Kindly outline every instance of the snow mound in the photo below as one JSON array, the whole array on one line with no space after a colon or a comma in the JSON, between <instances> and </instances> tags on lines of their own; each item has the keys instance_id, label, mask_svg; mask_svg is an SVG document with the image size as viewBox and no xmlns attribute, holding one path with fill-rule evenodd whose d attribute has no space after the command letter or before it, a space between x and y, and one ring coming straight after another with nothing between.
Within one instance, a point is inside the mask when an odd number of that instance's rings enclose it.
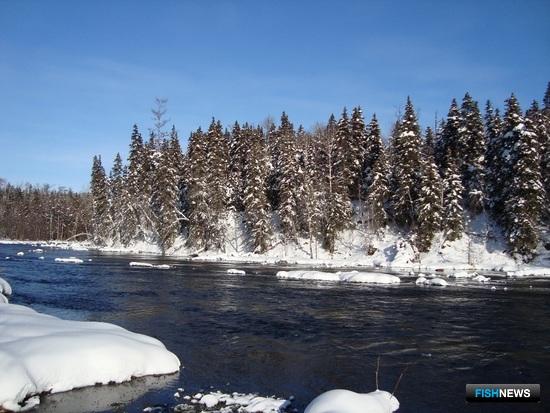
<instances>
[{"instance_id":1,"label":"snow mound","mask_svg":"<svg viewBox=\"0 0 550 413\"><path fill-rule=\"evenodd\" d=\"M229 412L236 411L244 413L279 413L284 411L290 405L290 401L273 397L264 397L254 394L234 393L228 394L217 391L206 394L198 393L192 397L186 396L182 398L192 404L199 404L203 405L208 409L218 406L215 410L207 410L214 412L225 411ZM187 404L182 404L175 406L174 411L186 411ZM219 409L220 405L224 407Z\"/></svg>"},{"instance_id":2,"label":"snow mound","mask_svg":"<svg viewBox=\"0 0 550 413\"><path fill-rule=\"evenodd\" d=\"M4 296L1 292L0 295L0 304L8 304L9 302L6 296Z\"/></svg>"},{"instance_id":3,"label":"snow mound","mask_svg":"<svg viewBox=\"0 0 550 413\"><path fill-rule=\"evenodd\" d=\"M15 255L20 256L24 256L25 255L24 252L19 252Z\"/></svg>"},{"instance_id":4,"label":"snow mound","mask_svg":"<svg viewBox=\"0 0 550 413\"><path fill-rule=\"evenodd\" d=\"M166 264L162 264L156 265L151 263L143 262L130 262L129 265L135 267L153 268L158 269L169 269L173 268L170 265Z\"/></svg>"},{"instance_id":5,"label":"snow mound","mask_svg":"<svg viewBox=\"0 0 550 413\"><path fill-rule=\"evenodd\" d=\"M330 273L317 271L279 271L276 275L278 278L285 279L328 281L337 281L357 283L389 284L396 284L400 283L400 278L393 275L380 273L360 272L355 271L347 272Z\"/></svg>"},{"instance_id":6,"label":"snow mound","mask_svg":"<svg viewBox=\"0 0 550 413\"><path fill-rule=\"evenodd\" d=\"M246 275L246 272L243 270L236 269L232 268L233 269L228 269L227 272L229 274Z\"/></svg>"},{"instance_id":7,"label":"snow mound","mask_svg":"<svg viewBox=\"0 0 550 413\"><path fill-rule=\"evenodd\" d=\"M5 294L3 295L8 296L12 295L12 289L10 285L7 281L0 277L0 294Z\"/></svg>"},{"instance_id":8,"label":"snow mound","mask_svg":"<svg viewBox=\"0 0 550 413\"><path fill-rule=\"evenodd\" d=\"M489 277L486 277L482 275L479 275L475 277L471 280L483 283L487 282L491 280Z\"/></svg>"},{"instance_id":9,"label":"snow mound","mask_svg":"<svg viewBox=\"0 0 550 413\"><path fill-rule=\"evenodd\" d=\"M506 270L506 275L509 277L535 276L550 276L550 267L546 267L548 268L529 268L521 270L507 271Z\"/></svg>"},{"instance_id":10,"label":"snow mound","mask_svg":"<svg viewBox=\"0 0 550 413\"><path fill-rule=\"evenodd\" d=\"M459 271L461 272L457 272L450 274L449 273L449 277L454 278L471 278L476 274L465 272L467 271Z\"/></svg>"},{"instance_id":11,"label":"snow mound","mask_svg":"<svg viewBox=\"0 0 550 413\"><path fill-rule=\"evenodd\" d=\"M418 285L427 285L440 286L444 287L448 285L447 281L441 278L437 277L436 278L428 279L424 277L418 277L415 283Z\"/></svg>"},{"instance_id":12,"label":"snow mound","mask_svg":"<svg viewBox=\"0 0 550 413\"><path fill-rule=\"evenodd\" d=\"M368 393L362 394L347 390L338 389L325 392L315 398L306 408L304 413L390 413L396 411L399 407L399 401L389 393L385 391L378 390Z\"/></svg>"},{"instance_id":13,"label":"snow mound","mask_svg":"<svg viewBox=\"0 0 550 413\"><path fill-rule=\"evenodd\" d=\"M91 386L97 384L120 383L136 377L174 373L179 370L180 363L177 357L165 348L161 342L151 337L134 333L112 324L97 322L68 321L36 312L28 307L11 304L0 306L0 396L0 409L19 411L29 407L28 403L36 403L36 398L31 397L44 392L58 393L80 387Z\"/></svg>"},{"instance_id":14,"label":"snow mound","mask_svg":"<svg viewBox=\"0 0 550 413\"><path fill-rule=\"evenodd\" d=\"M32 252L39 254L43 253L43 249L37 248L38 249L33 249Z\"/></svg>"},{"instance_id":15,"label":"snow mound","mask_svg":"<svg viewBox=\"0 0 550 413\"><path fill-rule=\"evenodd\" d=\"M78 264L83 263L83 260L75 257L70 257L68 258L55 258L55 262L65 263L69 263Z\"/></svg>"}]
</instances>

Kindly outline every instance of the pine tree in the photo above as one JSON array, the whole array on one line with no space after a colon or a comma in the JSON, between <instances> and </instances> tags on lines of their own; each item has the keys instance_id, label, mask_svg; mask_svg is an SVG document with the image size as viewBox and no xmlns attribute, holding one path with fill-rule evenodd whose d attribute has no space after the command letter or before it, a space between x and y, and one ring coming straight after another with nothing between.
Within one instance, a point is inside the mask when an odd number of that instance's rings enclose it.
<instances>
[{"instance_id":1,"label":"pine tree","mask_svg":"<svg viewBox=\"0 0 550 413\"><path fill-rule=\"evenodd\" d=\"M418 199L416 208L417 224L415 238L415 243L419 252L426 252L430 249L435 233L440 230L443 221L442 212L442 184L438 169L434 159L430 153L424 155L422 162L422 173L420 182ZM424 153L430 150L424 148ZM423 145L426 146L426 141Z\"/></svg>"},{"instance_id":2,"label":"pine tree","mask_svg":"<svg viewBox=\"0 0 550 413\"><path fill-rule=\"evenodd\" d=\"M229 146L230 166L229 168L231 193L230 204L233 210L240 212L244 210L243 197L246 160L247 152L249 149L250 143L250 139L246 139L242 130L238 122L235 123L232 129ZM248 129L248 124L244 126Z\"/></svg>"},{"instance_id":3,"label":"pine tree","mask_svg":"<svg viewBox=\"0 0 550 413\"><path fill-rule=\"evenodd\" d=\"M393 166L392 177L395 189L392 196L392 201L394 218L398 225L405 226L409 226L413 224L415 219L415 204L418 196L417 185L419 181L421 168L420 163L421 139L420 132L415 112L410 98L407 98L407 102L404 115L399 125L399 129L394 132L394 137L392 141L392 154Z\"/></svg>"},{"instance_id":4,"label":"pine tree","mask_svg":"<svg viewBox=\"0 0 550 413\"><path fill-rule=\"evenodd\" d=\"M321 234L322 214L322 173L320 170L320 163L318 158L320 145L319 141L314 141L313 136L308 133L303 135L302 145L302 155L300 159L300 168L303 172L303 193L302 197L303 203L303 214L305 221L305 226L309 239L310 257L313 258L317 256L317 241Z\"/></svg>"},{"instance_id":5,"label":"pine tree","mask_svg":"<svg viewBox=\"0 0 550 413\"><path fill-rule=\"evenodd\" d=\"M192 133L189 140L188 151L188 166L186 179L188 206L186 212L186 216L189 222L188 227L188 245L199 250L207 250L211 245L211 219L212 213L211 208L208 175L207 148L207 138L200 128L196 132Z\"/></svg>"},{"instance_id":6,"label":"pine tree","mask_svg":"<svg viewBox=\"0 0 550 413\"><path fill-rule=\"evenodd\" d=\"M464 230L464 219L462 203L462 195L464 191L458 165L458 161L449 162L444 170L443 191L443 204L444 208L443 227L447 241L453 241L461 238Z\"/></svg>"},{"instance_id":7,"label":"pine tree","mask_svg":"<svg viewBox=\"0 0 550 413\"><path fill-rule=\"evenodd\" d=\"M475 214L482 212L485 204L485 156L486 148L483 125L477 102L472 99L470 95L466 93L463 100L460 115L459 142L462 154L461 163L461 170L463 182L465 189L464 199L470 211Z\"/></svg>"},{"instance_id":8,"label":"pine tree","mask_svg":"<svg viewBox=\"0 0 550 413\"><path fill-rule=\"evenodd\" d=\"M101 162L101 156L94 156L93 161L91 181L92 211L92 234L94 242L99 245L105 245L109 240L109 234L111 226L111 219L109 211L109 186L105 172Z\"/></svg>"},{"instance_id":9,"label":"pine tree","mask_svg":"<svg viewBox=\"0 0 550 413\"><path fill-rule=\"evenodd\" d=\"M435 158L441 172L445 169L450 162L462 159L462 149L460 139L460 134L459 130L461 126L459 109L456 100L453 99L446 119L443 125L440 136L436 143Z\"/></svg>"},{"instance_id":10,"label":"pine tree","mask_svg":"<svg viewBox=\"0 0 550 413\"><path fill-rule=\"evenodd\" d=\"M282 232L286 241L295 241L300 229L300 222L298 209L299 201L298 195L299 185L299 168L296 157L297 152L295 144L296 140L293 126L289 121L287 115L283 112L278 133L279 173L278 192L279 203L277 211L279 216Z\"/></svg>"},{"instance_id":11,"label":"pine tree","mask_svg":"<svg viewBox=\"0 0 550 413\"><path fill-rule=\"evenodd\" d=\"M339 174L344 181L344 183L348 188L353 185L353 169L352 165L354 161L353 154L357 151L352 150L352 137L349 118L348 119L347 109L344 107L341 117L337 123L335 140L335 144L337 152L338 160L336 165L339 172Z\"/></svg>"},{"instance_id":12,"label":"pine tree","mask_svg":"<svg viewBox=\"0 0 550 413\"><path fill-rule=\"evenodd\" d=\"M157 242L163 255L173 244L180 231L180 218L179 203L180 199L179 192L179 177L178 164L174 161L178 156L176 152L175 141L172 140L168 141L164 141L161 151L156 152L158 162L153 183L152 208L155 214L155 230L157 238Z\"/></svg>"},{"instance_id":13,"label":"pine tree","mask_svg":"<svg viewBox=\"0 0 550 413\"><path fill-rule=\"evenodd\" d=\"M271 223L267 193L268 156L261 128L254 129L248 125L241 131L248 143L248 149L244 155L243 174L243 199L245 222L251 236L252 250L257 253L265 253L268 249L270 245L271 231Z\"/></svg>"},{"instance_id":14,"label":"pine tree","mask_svg":"<svg viewBox=\"0 0 550 413\"><path fill-rule=\"evenodd\" d=\"M527 260L531 258L538 244L539 234L538 228L545 203L545 196L540 169L540 146L535 127L530 118L521 119L513 118L519 123L511 130L507 132L513 142L512 151L510 158L512 177L507 194L505 205L505 210L508 240L513 253L523 255Z\"/></svg>"},{"instance_id":15,"label":"pine tree","mask_svg":"<svg viewBox=\"0 0 550 413\"><path fill-rule=\"evenodd\" d=\"M343 161L346 155L346 147L342 138L342 132L338 133L338 129L342 130L342 122L337 126L334 116L332 114L326 128L323 132L321 138L321 144L319 150L319 162L321 166L321 172L323 176L324 198L322 204L322 234L324 247L332 254L335 249L335 243L339 232L349 225L351 214L351 206L348 195L348 181L346 178L346 169Z\"/></svg>"},{"instance_id":16,"label":"pine tree","mask_svg":"<svg viewBox=\"0 0 550 413\"><path fill-rule=\"evenodd\" d=\"M389 169L378 123L376 116L374 114L368 126L363 167L363 190L366 196L367 221L370 229L375 233L387 224L387 214L385 209L385 205L389 196L389 183L388 179Z\"/></svg>"},{"instance_id":17,"label":"pine tree","mask_svg":"<svg viewBox=\"0 0 550 413\"><path fill-rule=\"evenodd\" d=\"M423 155L426 156L432 157L435 163L435 136L433 131L431 127L428 126L425 131L424 137L423 148Z\"/></svg>"},{"instance_id":18,"label":"pine tree","mask_svg":"<svg viewBox=\"0 0 550 413\"><path fill-rule=\"evenodd\" d=\"M350 178L349 192L351 199L361 201L363 192L363 188L362 175L364 167L364 163L367 135L361 107L357 107L353 109L350 124L350 133L349 137L350 141L349 149L350 159Z\"/></svg>"},{"instance_id":19,"label":"pine tree","mask_svg":"<svg viewBox=\"0 0 550 413\"><path fill-rule=\"evenodd\" d=\"M503 161L501 157L502 153L502 122L498 108L493 110L491 103L487 101L485 120L485 139L487 143L486 152L486 198L487 206L489 210L495 218L501 216L503 205L503 182L502 169Z\"/></svg>"},{"instance_id":20,"label":"pine tree","mask_svg":"<svg viewBox=\"0 0 550 413\"><path fill-rule=\"evenodd\" d=\"M115 243L121 242L123 228L125 208L125 203L127 200L124 177L124 170L121 157L119 153L117 153L111 170L109 179L110 199L110 215L113 222L113 226L111 229L110 239Z\"/></svg>"}]
</instances>

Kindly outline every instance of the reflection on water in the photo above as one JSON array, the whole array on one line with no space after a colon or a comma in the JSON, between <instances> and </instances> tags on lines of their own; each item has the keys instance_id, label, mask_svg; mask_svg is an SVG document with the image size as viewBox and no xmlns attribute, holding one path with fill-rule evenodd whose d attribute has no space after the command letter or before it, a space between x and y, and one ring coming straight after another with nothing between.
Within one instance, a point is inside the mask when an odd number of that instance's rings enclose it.
<instances>
[{"instance_id":1,"label":"reflection on water","mask_svg":"<svg viewBox=\"0 0 550 413\"><path fill-rule=\"evenodd\" d=\"M178 373L173 375L153 376L134 379L133 381L116 385L94 386L74 390L68 393L60 393L49 395L42 397L41 403L39 409L41 413L64 413L87 412L100 412L112 410L121 412L125 410L125 405L151 391L162 389L168 386L174 385L178 379Z\"/></svg>"},{"instance_id":2,"label":"reflection on water","mask_svg":"<svg viewBox=\"0 0 550 413\"><path fill-rule=\"evenodd\" d=\"M227 274L226 269L237 265L203 264L166 261L176 265L176 269L163 271L127 266L135 257L84 252L45 251L46 259L41 262L30 254L8 261L0 261L0 269L14 286L13 302L29 305L40 311L66 318L112 322L134 331L157 337L179 356L185 368L179 377L147 392L146 387L121 399L125 411L140 412L146 405L178 403L172 396L177 387L184 387L188 393L212 387L226 391L257 392L263 395L296 396L295 406L301 409L320 392L336 388L345 388L359 392L372 391L375 387L376 356L381 355L381 387L390 390L404 366L410 365L397 393L402 405L399 412L518 412L517 406L495 405L464 405L465 383L540 383L544 389L550 387L550 282L546 280L523 280L508 286L509 291L491 291L489 286L434 288L417 287L409 277L399 286L375 287L281 280L274 279L275 267L239 265L251 275L241 276ZM47 397L37 411L52 411L50 397L60 408L65 402L74 412L112 410L111 402L97 406L80 404L78 391ZM53 263L53 257L75 255L94 261L78 265ZM543 404L522 407L521 411L542 412L549 401L543 389ZM109 387L108 394L123 393L139 384ZM0 245L0 257L14 254L12 246ZM89 399L102 400L92 388Z\"/></svg>"}]
</instances>

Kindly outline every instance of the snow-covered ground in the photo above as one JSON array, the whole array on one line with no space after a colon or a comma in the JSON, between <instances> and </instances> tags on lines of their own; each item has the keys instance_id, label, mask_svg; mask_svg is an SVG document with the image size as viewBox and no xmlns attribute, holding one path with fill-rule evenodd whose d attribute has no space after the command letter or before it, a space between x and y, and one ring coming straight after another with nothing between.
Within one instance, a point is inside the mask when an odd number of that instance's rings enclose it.
<instances>
[{"instance_id":1,"label":"snow-covered ground","mask_svg":"<svg viewBox=\"0 0 550 413\"><path fill-rule=\"evenodd\" d=\"M330 254L317 243L310 245L309 238L300 238L294 243L284 243L279 232L272 237L271 248L264 254L256 254L249 251L249 240L241 222L241 217L237 215L226 218L226 236L222 251L197 251L188 247L185 240L180 236L166 254L173 257L201 261L243 262L265 264L296 264L320 267L376 267L401 271L410 269L432 272L436 270L443 272L470 271L497 271L506 272L511 276L527 275L550 276L550 252L541 245L538 256L528 264L513 258L506 253L506 244L498 228L482 215L472 220L462 238L453 242L446 241L441 233L435 236L431 250L425 253L418 253L408 241L407 235L391 228L379 235L373 235L361 229L346 230L339 235L334 254ZM138 242L128 246L113 244L99 248L89 243L54 241L56 242L34 242L34 246L76 250L97 249L107 252L146 254L162 254L158 246L151 242Z\"/></svg>"},{"instance_id":2,"label":"snow-covered ground","mask_svg":"<svg viewBox=\"0 0 550 413\"><path fill-rule=\"evenodd\" d=\"M396 276L388 274L363 272L351 271L353 272L341 272L333 273L317 271L300 271L280 271L275 275L279 278L284 279L304 280L327 281L334 281L358 283L387 284L399 284L401 280Z\"/></svg>"},{"instance_id":3,"label":"snow-covered ground","mask_svg":"<svg viewBox=\"0 0 550 413\"><path fill-rule=\"evenodd\" d=\"M131 332L113 324L94 322L69 321L39 313L25 306L0 302L0 410L4 409L14 411L29 409L39 403L38 395L45 392L56 393L91 385L124 382L136 377L174 373L180 370L180 361L174 354L167 350L161 342L154 338ZM0 279L1 296L11 294L11 289L5 280Z\"/></svg>"}]
</instances>

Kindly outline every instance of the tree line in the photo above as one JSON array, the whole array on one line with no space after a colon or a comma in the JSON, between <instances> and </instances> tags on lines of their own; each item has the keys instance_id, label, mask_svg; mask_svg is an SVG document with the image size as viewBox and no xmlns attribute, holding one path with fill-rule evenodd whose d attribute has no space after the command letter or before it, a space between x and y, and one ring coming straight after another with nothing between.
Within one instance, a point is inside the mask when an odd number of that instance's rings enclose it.
<instances>
[{"instance_id":1,"label":"tree line","mask_svg":"<svg viewBox=\"0 0 550 413\"><path fill-rule=\"evenodd\" d=\"M89 194L85 193L78 193L62 188L55 189L46 185L42 186L25 185L21 186L14 186L0 179L0 238L24 240L64 240L75 237L80 234L85 235L91 232L91 223L92 209Z\"/></svg>"},{"instance_id":2,"label":"tree line","mask_svg":"<svg viewBox=\"0 0 550 413\"><path fill-rule=\"evenodd\" d=\"M380 234L389 226L398 229L418 252L428 252L436 233L441 231L448 242L459 239L467 229L468 219L484 212L500 225L508 242L510 253L531 259L539 242L541 231L549 222L548 196L550 192L550 83L541 108L535 100L524 113L513 93L506 101L504 115L488 101L483 116L477 103L467 92L460 103L453 99L447 116L435 127L421 130L412 101L408 98L402 115L396 120L387 143L383 141L376 115L366 122L359 106L348 112L345 108L338 119L332 114L326 123L307 131L301 126L296 128L284 111L277 126L270 121L263 126L237 122L229 129L213 118L208 130L197 129L190 136L187 151L182 151L175 127L166 132L166 101L158 100L154 113L155 125L145 141L137 126L133 127L127 164L118 154L108 176L99 156L94 156L91 187L93 240L98 244L120 243L126 246L138 241L155 242L163 252L172 247L177 237L182 235L189 247L197 251L224 249L227 220L234 216L247 232L249 250L259 253L268 251L277 239L289 245L303 237L308 238L311 256L317 243L330 252L334 252L336 241L343 230L361 226L372 236ZM373 253L373 246L367 242L365 253Z\"/></svg>"}]
</instances>

